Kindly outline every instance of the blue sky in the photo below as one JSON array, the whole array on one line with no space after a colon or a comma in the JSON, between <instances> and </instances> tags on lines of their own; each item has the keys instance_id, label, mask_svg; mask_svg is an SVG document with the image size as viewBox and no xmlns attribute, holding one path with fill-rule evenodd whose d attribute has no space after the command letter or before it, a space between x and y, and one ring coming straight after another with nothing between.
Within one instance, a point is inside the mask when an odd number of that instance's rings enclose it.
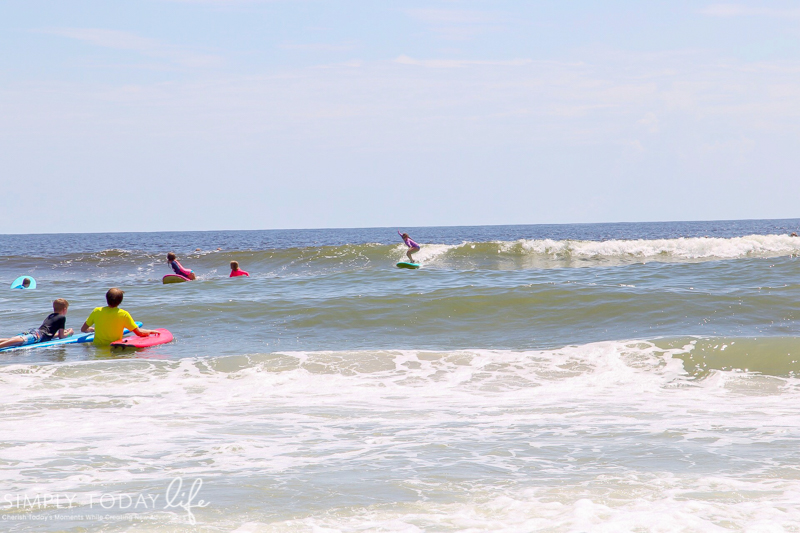
<instances>
[{"instance_id":1,"label":"blue sky","mask_svg":"<svg viewBox=\"0 0 800 533\"><path fill-rule=\"evenodd\" d=\"M800 6L795 2L708 3L695 1L514 1L156 0L123 2L10 0L0 4L0 175L6 200L0 214L0 233L185 230L550 223L798 217L800 182Z\"/></svg>"}]
</instances>

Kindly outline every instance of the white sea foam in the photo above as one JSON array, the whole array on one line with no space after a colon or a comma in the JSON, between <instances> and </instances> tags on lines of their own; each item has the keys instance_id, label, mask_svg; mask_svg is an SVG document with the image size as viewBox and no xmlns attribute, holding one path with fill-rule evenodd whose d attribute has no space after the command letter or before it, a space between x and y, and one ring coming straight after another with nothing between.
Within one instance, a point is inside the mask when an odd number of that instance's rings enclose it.
<instances>
[{"instance_id":1,"label":"white sea foam","mask_svg":"<svg viewBox=\"0 0 800 533\"><path fill-rule=\"evenodd\" d=\"M425 244L414 257L422 263L433 263L457 260L471 261L512 259L548 261L571 264L577 260L581 266L587 261L618 262L664 261L668 262L718 260L754 257L765 258L800 255L800 239L783 235L751 235L734 238L694 238L591 241L542 239L538 240L496 241L487 243L465 242L457 245ZM397 252L405 251L405 247L397 246Z\"/></svg>"},{"instance_id":2,"label":"white sea foam","mask_svg":"<svg viewBox=\"0 0 800 533\"><path fill-rule=\"evenodd\" d=\"M750 235L736 238L688 238L645 240L574 241L530 240L517 241L503 244L504 251L518 244L528 252L558 256L587 257L624 257L649 258L670 257L686 259L729 259L747 257L773 257L791 255L800 253L800 239L783 235Z\"/></svg>"},{"instance_id":3,"label":"white sea foam","mask_svg":"<svg viewBox=\"0 0 800 533\"><path fill-rule=\"evenodd\" d=\"M247 522L233 531L240 533L315 531L353 532L362 531L421 532L425 531L512 532L545 530L574 532L693 531L726 532L731 530L762 531L790 531L800 518L795 498L800 494L800 483L793 481L777 484L768 492L759 483L733 482L724 479L702 478L689 483L667 475L657 479L608 479L605 487L585 490L566 498L541 490L529 490L469 494L464 502L454 503L422 502L404 506L376 506L357 511L346 510L276 523ZM750 491L763 497L733 505L742 493ZM620 498L620 486L631 494L632 498ZM701 496L696 493L698 485L710 490Z\"/></svg>"},{"instance_id":4,"label":"white sea foam","mask_svg":"<svg viewBox=\"0 0 800 533\"><path fill-rule=\"evenodd\" d=\"M458 248L463 245L426 244L420 248L420 251L413 254L414 260L420 263L430 262L441 257L450 251ZM408 249L405 245L401 244L395 247L398 256L398 260L406 261L407 257L405 254Z\"/></svg>"},{"instance_id":5,"label":"white sea foam","mask_svg":"<svg viewBox=\"0 0 800 533\"><path fill-rule=\"evenodd\" d=\"M78 493L81 504L100 492L128 492L162 486L175 476L204 478L204 499L217 506L215 511L198 511L199 520L214 520L222 513L226 530L417 530L522 530L548 527L564 531L649 529L752 529L777 520L798 520L797 441L800 435L800 381L739 372L714 372L702 381L687 375L677 355L694 349L693 344L670 350L639 341L602 343L534 351L459 350L445 351L302 352L169 361L139 360L40 365L11 365L0 368L0 432L3 436L0 460L6 493L41 491ZM147 531L168 530L172 523L147 523Z\"/></svg>"}]
</instances>

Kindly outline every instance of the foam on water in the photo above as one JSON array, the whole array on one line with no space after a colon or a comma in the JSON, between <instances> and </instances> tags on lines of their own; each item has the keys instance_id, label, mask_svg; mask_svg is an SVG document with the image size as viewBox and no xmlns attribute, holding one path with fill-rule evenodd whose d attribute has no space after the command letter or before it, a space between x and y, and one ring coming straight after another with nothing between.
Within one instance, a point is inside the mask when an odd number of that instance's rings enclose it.
<instances>
[{"instance_id":1,"label":"foam on water","mask_svg":"<svg viewBox=\"0 0 800 533\"><path fill-rule=\"evenodd\" d=\"M233 531L237 533L320 531L342 532L375 531L422 532L426 531L513 532L525 531L616 532L650 531L655 532L690 531L728 532L732 530L761 531L790 531L800 518L795 499L800 496L798 483L786 483L773 487L776 499L732 504L742 493L761 489L757 484L713 478L698 479L690 487L668 475L659 479L619 479L631 497L623 499L620 493L609 496L609 490L599 490L593 495L576 496L566 501L558 501L545 491L529 489L518 492L471 494L465 503L443 504L423 502L393 508L375 507L275 523L247 522ZM707 489L706 499L699 500L694 492L699 485Z\"/></svg>"},{"instance_id":2,"label":"foam on water","mask_svg":"<svg viewBox=\"0 0 800 533\"><path fill-rule=\"evenodd\" d=\"M449 256L464 258L496 255L521 256L540 256L553 259L627 259L673 261L690 260L716 260L752 257L776 257L800 254L800 238L783 235L749 235L740 237L726 238L697 237L693 238L617 240L594 241L537 239L522 239L515 241L471 242L466 241L458 245L425 244L415 257L424 262L444 260ZM400 245L399 250L405 249Z\"/></svg>"},{"instance_id":3,"label":"foam on water","mask_svg":"<svg viewBox=\"0 0 800 533\"><path fill-rule=\"evenodd\" d=\"M82 504L101 491L127 493L164 485L175 476L204 478L202 497L213 505L197 511L198 520L216 523L225 530L257 531L266 530L508 530L551 528L568 531L598 530L751 528L798 519L796 466L800 456L794 444L800 435L800 380L732 370L712 370L700 377L685 372L682 359L696 349L696 343L667 348L646 341L612 342L534 351L479 350L427 351L294 352L176 360L139 360L40 365L10 365L0 368L1 464L5 492L74 492ZM162 521L151 522L137 531L169 530L174 525L167 513Z\"/></svg>"},{"instance_id":4,"label":"foam on water","mask_svg":"<svg viewBox=\"0 0 800 533\"><path fill-rule=\"evenodd\" d=\"M779 257L800 254L800 238L783 235L750 235L741 237L725 238L696 237L692 238L618 240L594 241L537 239L522 239L515 241L469 242L453 245L426 243L414 257L421 262L445 262L451 258L487 258L499 255L524 257L529 256L564 260L568 259L621 260L682 261L717 260L753 257ZM404 247L398 246L396 252L405 251Z\"/></svg>"},{"instance_id":5,"label":"foam on water","mask_svg":"<svg viewBox=\"0 0 800 533\"><path fill-rule=\"evenodd\" d=\"M512 244L505 243L501 246L505 250L520 246L525 250L534 253L557 255L566 255L578 257L620 257L633 256L639 258L650 258L669 257L687 259L729 259L747 257L775 257L800 253L800 239L784 235L749 235L744 237L724 238L688 238L648 240L644 239L632 240L611 240L599 242L591 241L556 241L548 240L532 241L522 240Z\"/></svg>"}]
</instances>

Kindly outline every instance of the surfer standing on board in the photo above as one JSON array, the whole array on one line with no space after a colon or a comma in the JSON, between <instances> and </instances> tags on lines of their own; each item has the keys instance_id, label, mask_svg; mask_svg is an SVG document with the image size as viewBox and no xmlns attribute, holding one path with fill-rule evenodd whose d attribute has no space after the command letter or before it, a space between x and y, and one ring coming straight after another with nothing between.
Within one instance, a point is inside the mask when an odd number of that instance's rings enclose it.
<instances>
[{"instance_id":1,"label":"surfer standing on board","mask_svg":"<svg viewBox=\"0 0 800 533\"><path fill-rule=\"evenodd\" d=\"M411 254L418 252L420 248L419 244L412 240L407 233L401 233L399 230L398 233L402 238L404 242L409 249L406 253L407 257L408 257L410 262L414 264L414 260Z\"/></svg>"}]
</instances>

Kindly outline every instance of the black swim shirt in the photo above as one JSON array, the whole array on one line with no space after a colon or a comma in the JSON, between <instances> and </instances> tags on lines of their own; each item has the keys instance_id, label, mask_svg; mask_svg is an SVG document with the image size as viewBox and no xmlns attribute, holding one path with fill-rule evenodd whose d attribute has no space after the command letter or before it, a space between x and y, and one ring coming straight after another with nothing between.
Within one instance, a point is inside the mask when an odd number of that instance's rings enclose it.
<instances>
[{"instance_id":1,"label":"black swim shirt","mask_svg":"<svg viewBox=\"0 0 800 533\"><path fill-rule=\"evenodd\" d=\"M57 334L60 329L64 329L66 325L66 317L65 315L53 312L47 317L42 324L39 329L42 335L41 342L45 342L51 340Z\"/></svg>"}]
</instances>

